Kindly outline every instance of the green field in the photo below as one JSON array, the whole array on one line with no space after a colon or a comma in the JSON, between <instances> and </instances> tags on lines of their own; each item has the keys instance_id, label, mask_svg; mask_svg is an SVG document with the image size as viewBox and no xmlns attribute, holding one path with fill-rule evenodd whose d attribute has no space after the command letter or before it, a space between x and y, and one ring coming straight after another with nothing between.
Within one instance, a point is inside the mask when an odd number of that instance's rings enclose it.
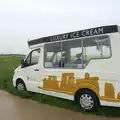
<instances>
[{"instance_id":1,"label":"green field","mask_svg":"<svg viewBox=\"0 0 120 120\"><path fill-rule=\"evenodd\" d=\"M16 56L12 57L12 56L10 57L0 56L0 88L5 90L15 95L19 96L23 98L27 98L35 100L41 103L49 104L52 105L68 109L70 109L74 111L81 112L85 114L87 114L87 113L82 110L76 103L71 101L58 98L57 98L50 96L39 94L27 92L18 92L12 85L12 76L15 68L20 64L20 59L21 61L22 57L14 57ZM89 114L93 114L105 116L114 116L118 117L119 116L120 118L120 108L103 107L102 106L98 112L90 113Z\"/></svg>"}]
</instances>

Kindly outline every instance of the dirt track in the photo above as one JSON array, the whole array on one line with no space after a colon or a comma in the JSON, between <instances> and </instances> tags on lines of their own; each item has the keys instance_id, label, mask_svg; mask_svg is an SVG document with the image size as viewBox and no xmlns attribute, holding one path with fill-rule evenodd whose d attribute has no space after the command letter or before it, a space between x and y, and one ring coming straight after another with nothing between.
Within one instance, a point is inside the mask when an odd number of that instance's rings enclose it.
<instances>
[{"instance_id":1,"label":"dirt track","mask_svg":"<svg viewBox=\"0 0 120 120\"><path fill-rule=\"evenodd\" d=\"M0 120L84 120L82 119L87 120L120 120L120 118L111 118L95 116L90 115L86 115L79 113L74 112L69 110L66 110L62 108L59 108L51 106L44 104L40 104L34 101L30 100L22 99L18 97L12 95L4 91L0 91Z\"/></svg>"}]
</instances>

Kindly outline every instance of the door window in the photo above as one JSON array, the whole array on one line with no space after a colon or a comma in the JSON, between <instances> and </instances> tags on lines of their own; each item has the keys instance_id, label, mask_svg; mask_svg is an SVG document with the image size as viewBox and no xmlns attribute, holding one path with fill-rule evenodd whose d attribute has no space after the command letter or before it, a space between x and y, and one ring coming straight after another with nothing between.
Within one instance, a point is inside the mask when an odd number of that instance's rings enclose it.
<instances>
[{"instance_id":1,"label":"door window","mask_svg":"<svg viewBox=\"0 0 120 120\"><path fill-rule=\"evenodd\" d=\"M34 65L38 63L40 54L40 49L35 49L37 50L33 50L28 56L28 57L25 62L25 67L28 66Z\"/></svg>"}]
</instances>

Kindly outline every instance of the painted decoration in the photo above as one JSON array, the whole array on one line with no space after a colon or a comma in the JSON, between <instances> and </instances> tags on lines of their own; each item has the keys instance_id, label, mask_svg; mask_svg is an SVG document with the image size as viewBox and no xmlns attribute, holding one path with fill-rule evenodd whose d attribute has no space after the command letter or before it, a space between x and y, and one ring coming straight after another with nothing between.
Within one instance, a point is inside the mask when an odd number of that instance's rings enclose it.
<instances>
[{"instance_id":1,"label":"painted decoration","mask_svg":"<svg viewBox=\"0 0 120 120\"><path fill-rule=\"evenodd\" d=\"M120 91L118 94L116 99L115 96L115 92L114 87L112 83L105 83L104 92L104 96L100 96L100 90L98 80L99 82L99 77L95 76L96 77L90 77L89 73L85 73L85 74L84 78L79 79L75 79L74 74L75 73L62 73L62 77L61 81L59 81L57 80L57 76L48 76L48 78L44 78L43 83L43 88L39 88L42 89L52 91L63 93L74 95L75 95L75 94L78 90L82 88L86 88L90 89L96 93L96 94L100 100L120 102Z\"/></svg>"}]
</instances>

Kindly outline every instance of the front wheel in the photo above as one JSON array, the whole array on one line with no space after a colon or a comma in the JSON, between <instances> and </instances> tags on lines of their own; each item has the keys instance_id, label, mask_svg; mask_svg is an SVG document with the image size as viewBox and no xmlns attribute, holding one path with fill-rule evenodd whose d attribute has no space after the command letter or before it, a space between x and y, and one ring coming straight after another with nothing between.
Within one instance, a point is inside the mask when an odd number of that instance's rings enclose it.
<instances>
[{"instance_id":1,"label":"front wheel","mask_svg":"<svg viewBox=\"0 0 120 120\"><path fill-rule=\"evenodd\" d=\"M17 90L20 91L26 91L26 87L23 81L18 81L16 85Z\"/></svg>"},{"instance_id":2,"label":"front wheel","mask_svg":"<svg viewBox=\"0 0 120 120\"><path fill-rule=\"evenodd\" d=\"M100 106L99 101L96 95L93 91L89 90L85 89L87 90L82 90L77 93L77 100L80 105L84 110L90 112L88 111L93 111L98 110L99 106Z\"/></svg>"}]
</instances>

